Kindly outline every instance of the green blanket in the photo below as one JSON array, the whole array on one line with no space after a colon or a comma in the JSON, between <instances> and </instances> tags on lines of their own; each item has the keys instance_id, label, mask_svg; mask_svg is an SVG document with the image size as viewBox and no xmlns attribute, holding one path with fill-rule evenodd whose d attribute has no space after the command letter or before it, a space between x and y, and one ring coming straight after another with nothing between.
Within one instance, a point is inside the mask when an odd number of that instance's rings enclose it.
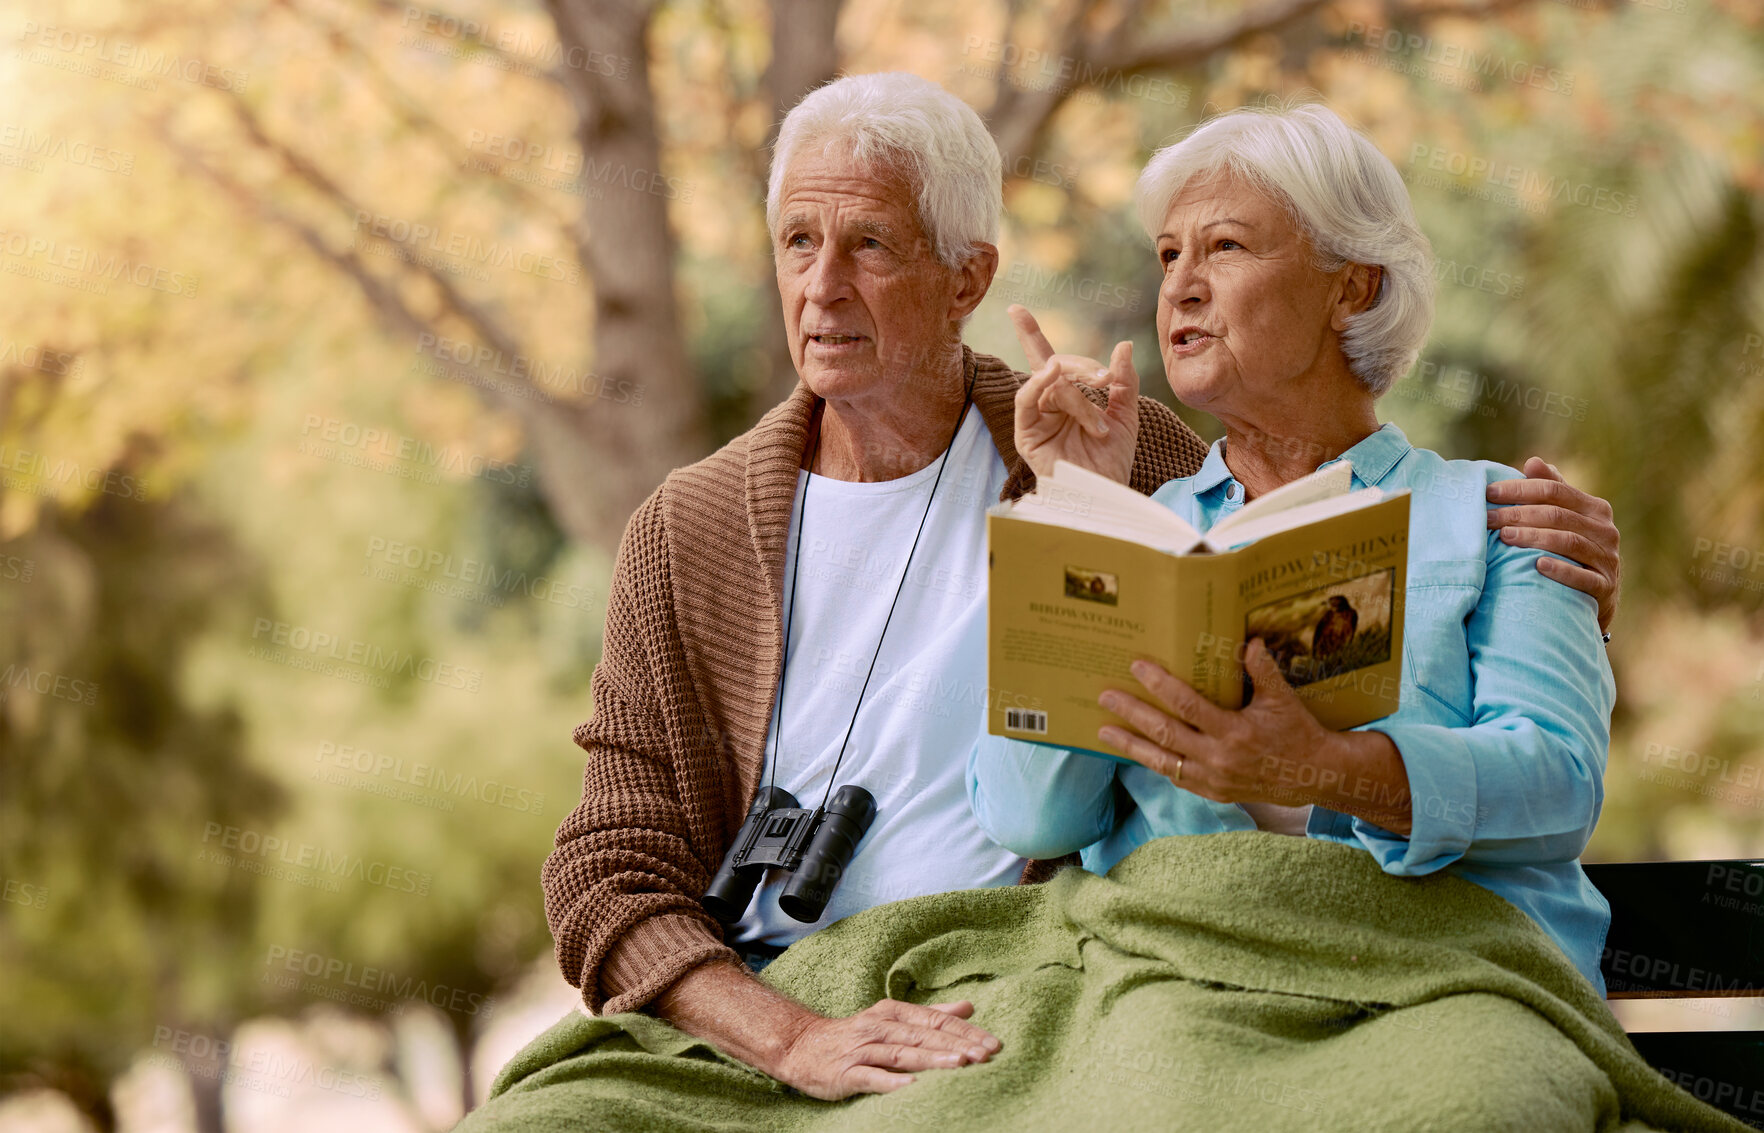
<instances>
[{"instance_id":1,"label":"green blanket","mask_svg":"<svg viewBox=\"0 0 1764 1133\"><path fill-rule=\"evenodd\" d=\"M1745 1126L1696 1100L1644 1064L1597 993L1525 914L1476 884L1442 875L1406 880L1381 873L1369 855L1345 845L1260 832L1162 838L1141 848L1103 878L1072 868L1044 885L964 891L898 902L849 918L798 942L764 972L767 981L826 1015L849 1015L886 996L920 1003L971 999L976 1021L1004 1044L989 1063L923 1073L898 1092L827 1103L801 1096L664 1023L643 1014L567 1017L519 1053L499 1075L490 1098L459 1130L879 1130L905 1126L965 1130L1450 1131L1745 1130Z\"/></svg>"}]
</instances>

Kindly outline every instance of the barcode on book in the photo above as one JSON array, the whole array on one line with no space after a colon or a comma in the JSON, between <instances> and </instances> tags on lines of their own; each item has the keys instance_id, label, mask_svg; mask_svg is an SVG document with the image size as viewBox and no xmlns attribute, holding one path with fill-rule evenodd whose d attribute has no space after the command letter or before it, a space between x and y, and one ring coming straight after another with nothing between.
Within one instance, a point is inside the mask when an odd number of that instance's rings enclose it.
<instances>
[{"instance_id":1,"label":"barcode on book","mask_svg":"<svg viewBox=\"0 0 1764 1133\"><path fill-rule=\"evenodd\" d=\"M1048 730L1048 717L1046 712L1015 708L1011 708L1006 710L1006 730L1046 734Z\"/></svg>"}]
</instances>

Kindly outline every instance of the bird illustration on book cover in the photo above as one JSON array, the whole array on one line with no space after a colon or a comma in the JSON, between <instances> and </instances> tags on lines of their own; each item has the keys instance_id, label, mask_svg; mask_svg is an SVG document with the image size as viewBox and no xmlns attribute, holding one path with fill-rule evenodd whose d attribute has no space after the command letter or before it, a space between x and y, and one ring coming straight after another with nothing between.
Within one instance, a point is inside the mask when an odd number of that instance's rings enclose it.
<instances>
[{"instance_id":1,"label":"bird illustration on book cover","mask_svg":"<svg viewBox=\"0 0 1764 1133\"><path fill-rule=\"evenodd\" d=\"M1245 622L1245 642L1259 636L1291 685L1299 687L1389 660L1391 653L1392 570L1386 569L1282 598L1247 611Z\"/></svg>"}]
</instances>

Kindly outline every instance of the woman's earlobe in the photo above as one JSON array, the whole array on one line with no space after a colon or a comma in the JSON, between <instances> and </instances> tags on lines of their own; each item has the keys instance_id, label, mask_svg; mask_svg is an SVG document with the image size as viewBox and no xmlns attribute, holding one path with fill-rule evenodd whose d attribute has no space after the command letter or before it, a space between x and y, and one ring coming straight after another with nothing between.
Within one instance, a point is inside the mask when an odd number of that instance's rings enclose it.
<instances>
[{"instance_id":1,"label":"woman's earlobe","mask_svg":"<svg viewBox=\"0 0 1764 1133\"><path fill-rule=\"evenodd\" d=\"M1387 277L1382 268L1375 265L1350 264L1342 269L1348 276L1341 299L1330 321L1333 329L1340 333L1346 329L1347 320L1374 308L1382 298Z\"/></svg>"}]
</instances>

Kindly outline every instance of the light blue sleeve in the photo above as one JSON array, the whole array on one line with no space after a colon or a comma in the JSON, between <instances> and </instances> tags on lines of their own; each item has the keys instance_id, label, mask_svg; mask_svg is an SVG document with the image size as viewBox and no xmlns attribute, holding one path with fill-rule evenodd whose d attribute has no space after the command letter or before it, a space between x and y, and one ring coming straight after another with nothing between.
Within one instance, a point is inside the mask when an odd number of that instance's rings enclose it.
<instances>
[{"instance_id":1,"label":"light blue sleeve","mask_svg":"<svg viewBox=\"0 0 1764 1133\"><path fill-rule=\"evenodd\" d=\"M1474 710L1467 727L1376 722L1365 727L1389 735L1400 751L1410 783L1412 830L1406 839L1357 817L1352 831L1388 874L1426 875L1459 860L1500 866L1573 861L1582 853L1600 813L1615 685L1597 625L1595 601L1538 572L1539 551L1508 546L1490 531L1483 591L1465 626Z\"/></svg>"},{"instance_id":2,"label":"light blue sleeve","mask_svg":"<svg viewBox=\"0 0 1764 1133\"><path fill-rule=\"evenodd\" d=\"M983 831L997 844L1025 858L1051 860L1079 850L1112 832L1115 817L1114 786L1117 763L1053 746L1009 739L987 733L983 722L979 738L968 755L967 782L970 805Z\"/></svg>"}]
</instances>

